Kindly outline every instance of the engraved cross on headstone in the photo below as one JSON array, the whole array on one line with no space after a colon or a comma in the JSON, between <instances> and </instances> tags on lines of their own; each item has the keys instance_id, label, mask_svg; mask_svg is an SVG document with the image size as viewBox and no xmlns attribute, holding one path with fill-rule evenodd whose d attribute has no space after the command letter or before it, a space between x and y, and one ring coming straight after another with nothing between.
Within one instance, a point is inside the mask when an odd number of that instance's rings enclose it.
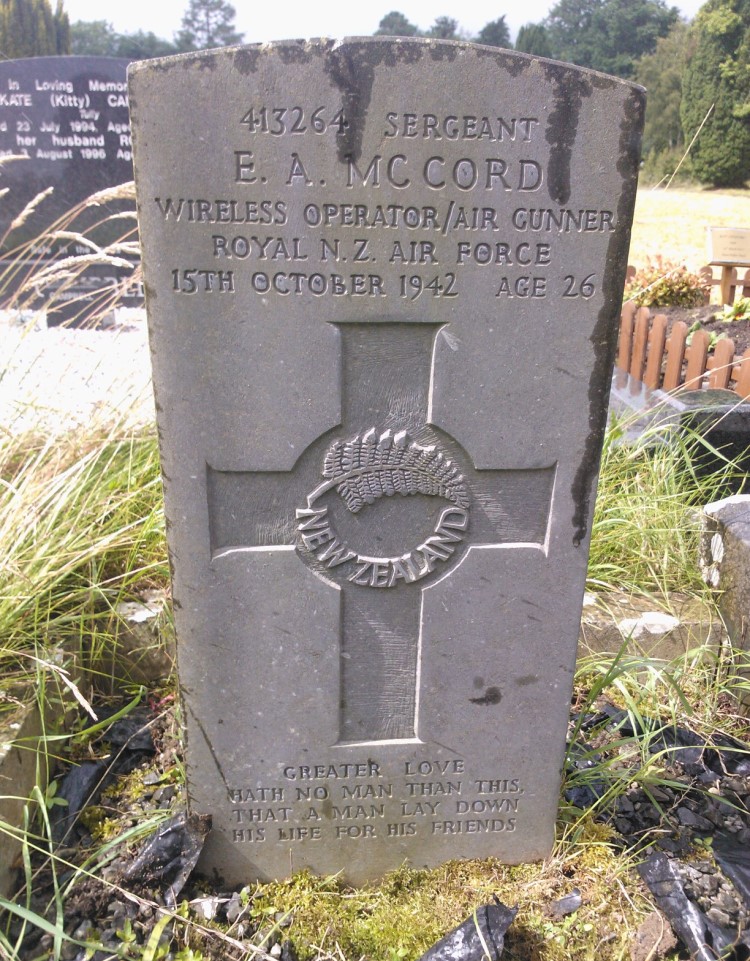
<instances>
[{"instance_id":1,"label":"engraved cross on headstone","mask_svg":"<svg viewBox=\"0 0 750 961\"><path fill-rule=\"evenodd\" d=\"M341 336L341 424L308 446L291 471L223 471L208 467L209 516L212 556L216 560L235 551L295 550L315 573L341 592L339 635L341 670L339 737L342 744L419 739L419 687L424 591L458 566L472 549L546 548L555 468L476 470L468 453L432 421L435 341L442 325L429 323L336 324Z\"/></svg>"}]
</instances>

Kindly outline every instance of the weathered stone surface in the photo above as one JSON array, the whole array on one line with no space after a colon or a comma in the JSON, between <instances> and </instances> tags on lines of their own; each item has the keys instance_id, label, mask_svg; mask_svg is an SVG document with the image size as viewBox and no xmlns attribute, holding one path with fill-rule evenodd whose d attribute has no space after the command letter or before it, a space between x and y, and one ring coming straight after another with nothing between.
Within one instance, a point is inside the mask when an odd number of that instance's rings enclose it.
<instances>
[{"instance_id":1,"label":"weathered stone surface","mask_svg":"<svg viewBox=\"0 0 750 961\"><path fill-rule=\"evenodd\" d=\"M674 593L665 598L630 596L615 592L594 595L585 594L579 643L579 656L604 653L615 654L624 648L628 655L661 659L670 661L703 647L712 658L720 648L723 640L722 622L711 604L689 595Z\"/></svg>"},{"instance_id":2,"label":"weathered stone surface","mask_svg":"<svg viewBox=\"0 0 750 961\"><path fill-rule=\"evenodd\" d=\"M175 653L174 632L166 593L161 590L145 590L139 600L123 601L116 605L112 626L113 635L112 644L104 649L100 658L95 662L95 681L98 688L109 693L134 684L146 684L169 677L174 667Z\"/></svg>"},{"instance_id":3,"label":"weathered stone surface","mask_svg":"<svg viewBox=\"0 0 750 961\"><path fill-rule=\"evenodd\" d=\"M10 827L4 830L0 852L0 897L10 897L15 894L22 879L22 864L24 810L36 785L44 792L57 767L59 758L49 748L45 735L68 728L79 712L72 708L61 716L60 711L61 698L59 688L64 686L57 673L58 667L81 692L82 688L75 656L58 649L48 651L49 668L34 681L6 691L0 714L0 822Z\"/></svg>"},{"instance_id":4,"label":"weathered stone surface","mask_svg":"<svg viewBox=\"0 0 750 961\"><path fill-rule=\"evenodd\" d=\"M4 823L20 829L23 822L23 809L36 782L39 758L35 746L42 733L42 722L38 707L30 691L27 701L19 704L14 714L0 719L0 731L2 738L0 745L0 818ZM0 847L0 897L10 897L16 892L18 879L18 868L21 862L22 841L9 832L4 832L3 843Z\"/></svg>"},{"instance_id":5,"label":"weathered stone surface","mask_svg":"<svg viewBox=\"0 0 750 961\"><path fill-rule=\"evenodd\" d=\"M731 645L739 651L748 652L750 647L750 495L737 494L705 506L701 518L700 568L704 581L717 592L717 602ZM743 689L738 693L746 708L750 700ZM744 670L738 670L738 676L747 679L748 673L746 665Z\"/></svg>"},{"instance_id":6,"label":"weathered stone surface","mask_svg":"<svg viewBox=\"0 0 750 961\"><path fill-rule=\"evenodd\" d=\"M134 65L130 86L141 232L174 578L178 655L189 740L188 770L193 808L215 818L204 864L229 879L279 876L306 866L360 882L408 860L417 865L492 854L511 862L543 857L552 842L595 489L632 214L643 98L640 88L587 71L463 43L371 39L285 43L226 50Z\"/></svg>"}]
</instances>

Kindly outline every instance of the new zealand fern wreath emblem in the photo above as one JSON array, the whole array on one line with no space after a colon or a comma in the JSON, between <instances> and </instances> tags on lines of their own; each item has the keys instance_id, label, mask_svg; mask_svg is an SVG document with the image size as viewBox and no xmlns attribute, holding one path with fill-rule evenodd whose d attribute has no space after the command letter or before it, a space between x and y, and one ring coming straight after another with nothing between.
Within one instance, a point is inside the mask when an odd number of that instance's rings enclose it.
<instances>
[{"instance_id":1,"label":"new zealand fern wreath emblem","mask_svg":"<svg viewBox=\"0 0 750 961\"><path fill-rule=\"evenodd\" d=\"M462 508L468 508L469 499L464 479L457 466L433 445L423 446L411 440L405 430L394 434L389 430L379 434L374 427L349 441L336 440L324 457L323 475L330 480L350 511L354 514L383 496L420 494L442 497Z\"/></svg>"},{"instance_id":2,"label":"new zealand fern wreath emblem","mask_svg":"<svg viewBox=\"0 0 750 961\"><path fill-rule=\"evenodd\" d=\"M467 530L470 499L465 479L458 466L434 445L422 445L411 439L405 430L395 432L371 428L349 440L335 440L324 456L322 474L325 480L307 495L307 508L296 510L302 546L321 564L330 569L351 563L357 568L346 578L353 583L373 587L390 587L419 580L436 569L436 564L450 560ZM339 538L332 526L327 506L320 506L320 498L334 488L350 512L356 514L382 497L423 495L442 498L453 505L443 510L432 534L421 544L397 557L372 557L358 554Z\"/></svg>"}]
</instances>

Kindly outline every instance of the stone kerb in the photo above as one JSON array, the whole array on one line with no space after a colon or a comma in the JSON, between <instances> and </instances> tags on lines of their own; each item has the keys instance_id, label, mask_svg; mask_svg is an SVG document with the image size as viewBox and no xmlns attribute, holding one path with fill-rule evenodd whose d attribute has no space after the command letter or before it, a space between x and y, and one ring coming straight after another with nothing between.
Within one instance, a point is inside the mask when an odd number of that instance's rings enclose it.
<instances>
[{"instance_id":1,"label":"stone kerb","mask_svg":"<svg viewBox=\"0 0 750 961\"><path fill-rule=\"evenodd\" d=\"M716 593L718 607L725 624L729 640L733 648L746 654L750 649L748 632L750 627L750 495L736 494L706 506L701 516L701 537L699 562L704 580ZM747 705L750 701L746 692L740 692L740 698ZM746 667L739 673L747 679L748 672Z\"/></svg>"}]
</instances>

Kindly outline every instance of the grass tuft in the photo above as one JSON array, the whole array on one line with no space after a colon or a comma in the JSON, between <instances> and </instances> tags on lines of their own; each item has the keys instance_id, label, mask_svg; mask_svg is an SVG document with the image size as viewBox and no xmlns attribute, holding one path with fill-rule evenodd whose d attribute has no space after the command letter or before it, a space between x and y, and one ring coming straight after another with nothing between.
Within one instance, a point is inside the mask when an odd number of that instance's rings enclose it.
<instances>
[{"instance_id":1,"label":"grass tuft","mask_svg":"<svg viewBox=\"0 0 750 961\"><path fill-rule=\"evenodd\" d=\"M6 666L22 655L35 654L37 645L63 645L75 648L83 664L89 663L111 626L115 605L136 585L167 586L168 574L165 553L160 477L155 437L151 431L121 435L115 430L48 440L26 437L0 438L0 550L5 561L0 571L0 646Z\"/></svg>"},{"instance_id":2,"label":"grass tuft","mask_svg":"<svg viewBox=\"0 0 750 961\"><path fill-rule=\"evenodd\" d=\"M666 598L671 591L701 594L708 592L697 565L701 507L724 496L742 476L738 465L715 452L707 440L686 427L678 431L667 422L665 413L664 423L651 426L636 443L621 443L628 426L627 420L612 423L605 437L592 533L588 577L591 590L615 591L635 595L659 594ZM700 468L709 456L715 458L717 468L709 472Z\"/></svg>"}]
</instances>

